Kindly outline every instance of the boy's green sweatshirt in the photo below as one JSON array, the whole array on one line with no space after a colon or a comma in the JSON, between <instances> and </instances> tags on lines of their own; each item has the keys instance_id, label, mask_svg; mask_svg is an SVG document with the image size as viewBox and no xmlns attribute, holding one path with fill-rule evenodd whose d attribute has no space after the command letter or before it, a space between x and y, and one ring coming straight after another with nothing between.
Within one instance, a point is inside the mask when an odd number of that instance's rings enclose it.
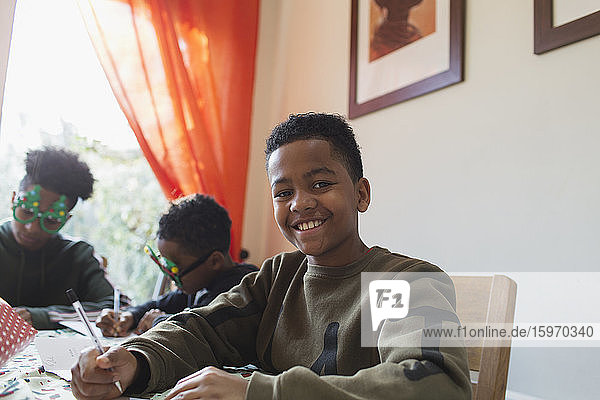
<instances>
[{"instance_id":1,"label":"boy's green sweatshirt","mask_svg":"<svg viewBox=\"0 0 600 400\"><path fill-rule=\"evenodd\" d=\"M31 313L33 325L36 329L56 329L59 325L50 319L48 312L70 313L74 311L65 294L66 289L74 288L86 310L98 310L112 306L113 289L93 253L93 247L85 242L70 240L59 234L54 235L38 252L25 251L15 240L11 228L12 221L8 221L0 225L0 294L12 307L23 306Z\"/></svg>"},{"instance_id":2,"label":"boy's green sweatshirt","mask_svg":"<svg viewBox=\"0 0 600 400\"><path fill-rule=\"evenodd\" d=\"M139 337L126 342L124 346L135 354L144 365L141 376L130 388L146 387L145 393L168 390L180 379L208 365L220 366L241 366L252 363L269 373L253 372L246 394L248 400L273 399L471 399L467 354L464 347L422 347L425 316L433 310L444 317L444 324L454 324L457 319L452 305L455 301L454 287L447 275L440 273L442 280L421 279L416 292L411 284L411 312L406 318L385 323L379 332L378 347L361 347L361 272L441 272L438 268L426 262L391 253L386 249L374 247L358 261L343 267L323 267L308 264L305 255L300 252L284 253L267 260L259 272L247 275L238 286L218 296L210 305L177 314Z\"/></svg>"}]
</instances>

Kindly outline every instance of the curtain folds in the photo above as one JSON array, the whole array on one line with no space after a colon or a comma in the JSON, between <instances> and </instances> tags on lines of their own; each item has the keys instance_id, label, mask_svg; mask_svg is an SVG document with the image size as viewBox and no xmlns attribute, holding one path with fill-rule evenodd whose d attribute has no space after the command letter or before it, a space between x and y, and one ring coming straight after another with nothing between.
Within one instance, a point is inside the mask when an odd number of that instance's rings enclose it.
<instances>
[{"instance_id":1,"label":"curtain folds","mask_svg":"<svg viewBox=\"0 0 600 400\"><path fill-rule=\"evenodd\" d=\"M229 211L232 221L232 257L238 261L239 256L245 196L258 18L259 0L77 0L99 59L118 102L135 134L142 150L168 199L172 200L184 195L198 192L211 195Z\"/></svg>"}]
</instances>

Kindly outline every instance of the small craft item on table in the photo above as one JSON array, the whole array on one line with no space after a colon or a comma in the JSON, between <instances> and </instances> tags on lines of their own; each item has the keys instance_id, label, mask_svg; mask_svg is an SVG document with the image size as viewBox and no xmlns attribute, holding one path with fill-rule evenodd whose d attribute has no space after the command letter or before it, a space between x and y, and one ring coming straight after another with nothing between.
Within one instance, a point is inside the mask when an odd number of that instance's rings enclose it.
<instances>
[{"instance_id":1,"label":"small craft item on table","mask_svg":"<svg viewBox=\"0 0 600 400\"><path fill-rule=\"evenodd\" d=\"M4 299L0 298L0 367L30 344L34 339L37 332L32 326L20 317Z\"/></svg>"}]
</instances>

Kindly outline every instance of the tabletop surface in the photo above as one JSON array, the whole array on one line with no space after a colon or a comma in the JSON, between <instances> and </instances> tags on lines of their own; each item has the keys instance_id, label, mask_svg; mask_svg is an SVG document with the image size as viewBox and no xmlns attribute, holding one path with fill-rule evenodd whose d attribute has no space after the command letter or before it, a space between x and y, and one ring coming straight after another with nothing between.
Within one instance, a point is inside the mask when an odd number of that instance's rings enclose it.
<instances>
[{"instance_id":1,"label":"tabletop surface","mask_svg":"<svg viewBox=\"0 0 600 400\"><path fill-rule=\"evenodd\" d=\"M34 342L32 342L20 353L15 356L5 365L0 368L0 400L50 400L65 399L74 400L69 381L52 372L45 370ZM68 328L55 331L39 331L36 337L48 338L80 335ZM165 398L167 393L153 395L152 399L157 400Z\"/></svg>"},{"instance_id":2,"label":"tabletop surface","mask_svg":"<svg viewBox=\"0 0 600 400\"><path fill-rule=\"evenodd\" d=\"M43 367L42 361L34 340L22 351L0 368L0 400L61 400L66 399L71 400L75 399L71 391L70 383L66 378L70 378L70 374L63 371L50 371ZM84 337L72 329L67 328L51 331L38 331L36 339L41 338L45 340L49 338ZM239 368L223 367L245 379L249 379L248 366ZM119 344L119 338L101 338L103 344L108 345ZM163 400L169 391L165 392L155 394L150 398L154 400ZM59 376L58 373L64 377Z\"/></svg>"}]
</instances>

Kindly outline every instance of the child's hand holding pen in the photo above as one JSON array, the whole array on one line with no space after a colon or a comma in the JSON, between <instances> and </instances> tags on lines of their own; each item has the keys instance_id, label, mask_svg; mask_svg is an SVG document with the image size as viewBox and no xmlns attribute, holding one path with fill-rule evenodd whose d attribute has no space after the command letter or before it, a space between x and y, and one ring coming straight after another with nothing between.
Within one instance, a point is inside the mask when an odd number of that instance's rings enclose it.
<instances>
[{"instance_id":1,"label":"child's hand holding pen","mask_svg":"<svg viewBox=\"0 0 600 400\"><path fill-rule=\"evenodd\" d=\"M119 313L119 319L115 321L114 310L110 309L103 309L96 321L96 326L101 329L102 333L105 337L118 337L127 336L133 327L134 321L133 313L127 311Z\"/></svg>"},{"instance_id":2,"label":"child's hand holding pen","mask_svg":"<svg viewBox=\"0 0 600 400\"><path fill-rule=\"evenodd\" d=\"M123 347L119 346L115 346L110 348L104 347L104 354L100 355L97 349L93 348L89 348L85 350L80 354L78 362L71 369L72 376L71 385L74 396L79 399L97 398L110 399L119 397L122 393L115 384L119 380L122 390L126 390L132 383L136 373L137 367L137 358Z\"/></svg>"},{"instance_id":3,"label":"child's hand holding pen","mask_svg":"<svg viewBox=\"0 0 600 400\"><path fill-rule=\"evenodd\" d=\"M94 332L90 323L77 295L73 289L67 289L66 295L85 327L89 338L95 347L96 355L102 355L106 349L102 347L101 343ZM119 377L121 375L119 371L114 371L111 366L108 366L106 371L102 372L104 374L110 373L111 379L111 386L117 389L119 394L123 393L123 389ZM103 368L100 363L93 363L101 368ZM136 366L137 362L133 356ZM106 360L103 364L107 364ZM76 365L72 370L77 367ZM100 356L95 358L101 358Z\"/></svg>"}]
</instances>

